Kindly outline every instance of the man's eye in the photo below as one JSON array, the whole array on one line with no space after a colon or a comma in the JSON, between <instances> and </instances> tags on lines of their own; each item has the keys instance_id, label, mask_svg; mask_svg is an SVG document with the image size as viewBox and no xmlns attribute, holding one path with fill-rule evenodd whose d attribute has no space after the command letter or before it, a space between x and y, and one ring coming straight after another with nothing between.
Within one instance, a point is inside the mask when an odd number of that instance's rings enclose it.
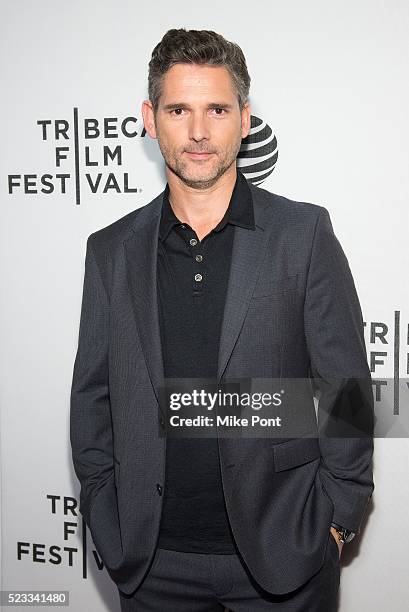
<instances>
[{"instance_id":1,"label":"man's eye","mask_svg":"<svg viewBox=\"0 0 409 612\"><path fill-rule=\"evenodd\" d=\"M225 109L221 108L216 108L213 110L218 111L222 111L222 113L217 112L216 114L221 115L221 114L226 112Z\"/></svg>"},{"instance_id":2,"label":"man's eye","mask_svg":"<svg viewBox=\"0 0 409 612\"><path fill-rule=\"evenodd\" d=\"M178 109L174 109L170 112L173 113L177 114L177 116L180 116L178 112L176 111L181 111L184 109L180 108L176 108Z\"/></svg>"}]
</instances>

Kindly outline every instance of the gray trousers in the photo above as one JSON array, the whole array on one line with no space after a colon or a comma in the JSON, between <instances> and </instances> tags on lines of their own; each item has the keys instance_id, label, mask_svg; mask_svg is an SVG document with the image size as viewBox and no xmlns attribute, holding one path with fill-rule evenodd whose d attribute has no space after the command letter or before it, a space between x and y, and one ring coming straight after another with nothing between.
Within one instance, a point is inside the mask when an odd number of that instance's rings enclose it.
<instances>
[{"instance_id":1,"label":"gray trousers","mask_svg":"<svg viewBox=\"0 0 409 612\"><path fill-rule=\"evenodd\" d=\"M298 589L284 595L271 594L261 588L252 577L238 554L205 554L182 552L157 548L151 567L143 582L133 594L127 595L119 591L121 612L222 612L226 609L235 612L277 611L282 612L336 612L340 579L340 563L337 543L332 535L330 535L324 563L320 570Z\"/></svg>"}]
</instances>

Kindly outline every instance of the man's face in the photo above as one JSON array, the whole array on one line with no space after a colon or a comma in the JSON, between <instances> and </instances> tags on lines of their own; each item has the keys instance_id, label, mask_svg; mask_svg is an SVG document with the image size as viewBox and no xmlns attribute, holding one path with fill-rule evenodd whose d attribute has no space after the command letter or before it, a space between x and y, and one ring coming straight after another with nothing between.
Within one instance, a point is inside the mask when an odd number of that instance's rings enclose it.
<instances>
[{"instance_id":1,"label":"man's face","mask_svg":"<svg viewBox=\"0 0 409 612\"><path fill-rule=\"evenodd\" d=\"M246 137L250 129L250 109L248 103L241 112L230 74L225 67L190 64L175 64L163 77L162 93L156 117L149 101L145 101L142 107L145 129L152 138L157 138L160 149L169 170L179 177L186 185L196 189L204 189L211 186L234 164L241 145L241 140Z\"/></svg>"}]
</instances>

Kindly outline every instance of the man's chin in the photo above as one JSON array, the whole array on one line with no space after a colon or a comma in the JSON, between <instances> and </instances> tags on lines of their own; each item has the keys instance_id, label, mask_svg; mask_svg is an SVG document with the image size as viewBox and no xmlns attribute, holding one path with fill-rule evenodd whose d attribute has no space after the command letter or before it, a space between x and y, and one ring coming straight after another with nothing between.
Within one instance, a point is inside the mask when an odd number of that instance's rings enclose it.
<instances>
[{"instance_id":1,"label":"man's chin","mask_svg":"<svg viewBox=\"0 0 409 612\"><path fill-rule=\"evenodd\" d=\"M185 168L179 169L170 168L170 170L176 174L183 183L189 187L196 189L205 189L214 185L224 173L227 169L223 168L223 169L218 168L216 169L204 171L204 169L196 168L198 169L193 170Z\"/></svg>"},{"instance_id":2,"label":"man's chin","mask_svg":"<svg viewBox=\"0 0 409 612\"><path fill-rule=\"evenodd\" d=\"M198 189L203 189L207 188L211 186L216 183L219 177L220 176L212 174L213 175L197 176L192 176L190 175L181 177L181 179L187 186Z\"/></svg>"}]
</instances>

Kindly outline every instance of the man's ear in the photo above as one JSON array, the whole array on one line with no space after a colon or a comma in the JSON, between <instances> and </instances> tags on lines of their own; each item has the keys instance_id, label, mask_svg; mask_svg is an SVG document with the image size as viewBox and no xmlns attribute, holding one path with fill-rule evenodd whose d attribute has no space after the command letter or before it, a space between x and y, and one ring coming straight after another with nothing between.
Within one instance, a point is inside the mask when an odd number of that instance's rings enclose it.
<instances>
[{"instance_id":1,"label":"man's ear","mask_svg":"<svg viewBox=\"0 0 409 612\"><path fill-rule=\"evenodd\" d=\"M243 108L241 112L242 126L242 139L246 138L250 130L251 126L251 111L249 102L246 102L243 107Z\"/></svg>"},{"instance_id":2,"label":"man's ear","mask_svg":"<svg viewBox=\"0 0 409 612\"><path fill-rule=\"evenodd\" d=\"M141 108L143 119L144 126L146 131L152 139L156 139L157 137L156 130L154 113L152 104L150 100L144 100Z\"/></svg>"}]
</instances>

